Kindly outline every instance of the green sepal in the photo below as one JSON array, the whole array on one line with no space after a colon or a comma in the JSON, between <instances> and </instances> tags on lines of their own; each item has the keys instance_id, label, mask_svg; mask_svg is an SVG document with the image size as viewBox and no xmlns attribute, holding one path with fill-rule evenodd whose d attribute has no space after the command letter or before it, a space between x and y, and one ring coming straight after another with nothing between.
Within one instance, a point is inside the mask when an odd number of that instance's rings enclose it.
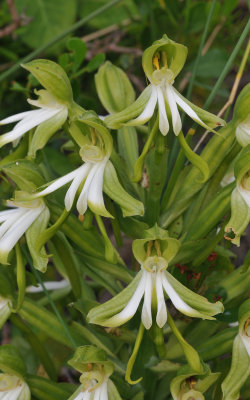
<instances>
[{"instance_id":1,"label":"green sepal","mask_svg":"<svg viewBox=\"0 0 250 400\"><path fill-rule=\"evenodd\" d=\"M198 123L206 129L215 133L218 133L212 129L225 126L226 124L225 120L224 120L217 116L195 105L183 96L174 88L173 87L174 90L180 98L192 108L195 113L196 113L203 123L199 122Z\"/></svg>"},{"instance_id":2,"label":"green sepal","mask_svg":"<svg viewBox=\"0 0 250 400\"><path fill-rule=\"evenodd\" d=\"M134 198L124 190L119 181L114 167L112 163L109 160L106 165L104 173L103 188L104 192L112 199L118 204L119 204L122 210L124 217L136 215L144 215L144 207L142 202Z\"/></svg>"},{"instance_id":3,"label":"green sepal","mask_svg":"<svg viewBox=\"0 0 250 400\"><path fill-rule=\"evenodd\" d=\"M178 371L178 375L172 380L170 386L170 390L174 400L187 400L190 398L197 400L205 400L203 393L207 391L216 381L220 375L220 373L211 373L210 368L206 365L204 365L204 373L198 374L198 375L188 366L184 366Z\"/></svg>"},{"instance_id":4,"label":"green sepal","mask_svg":"<svg viewBox=\"0 0 250 400\"><path fill-rule=\"evenodd\" d=\"M35 157L37 151L43 148L55 132L57 132L62 126L66 120L67 118L68 112L66 107L59 112L54 116L42 123L38 125L35 131L33 136L29 147L28 156Z\"/></svg>"},{"instance_id":5,"label":"green sepal","mask_svg":"<svg viewBox=\"0 0 250 400\"><path fill-rule=\"evenodd\" d=\"M177 253L180 247L180 242L176 239L170 238L167 231L161 228L156 224L153 227L145 231L144 230L144 235L145 239L138 239L134 240L132 245L133 253L138 262L141 264L148 258L146 247L147 242L157 240L160 242L161 253L163 258L169 263Z\"/></svg>"},{"instance_id":6,"label":"green sepal","mask_svg":"<svg viewBox=\"0 0 250 400\"><path fill-rule=\"evenodd\" d=\"M96 89L100 100L105 109L111 114L116 113L123 110L135 101L135 93L133 88L127 76L123 70L115 66L111 62L107 61L100 67L98 71L95 75L95 79Z\"/></svg>"},{"instance_id":7,"label":"green sepal","mask_svg":"<svg viewBox=\"0 0 250 400\"><path fill-rule=\"evenodd\" d=\"M241 91L237 98L234 108L233 120L235 121L237 125L241 123L248 117L249 117L250 101L250 83L248 83Z\"/></svg>"},{"instance_id":8,"label":"green sepal","mask_svg":"<svg viewBox=\"0 0 250 400\"><path fill-rule=\"evenodd\" d=\"M205 297L201 296L194 292L189 289L183 285L177 280L167 271L165 271L166 276L167 274L167 279L176 292L178 293L184 302L197 311L197 315L190 314L190 316L214 320L213 315L224 312L224 308L222 303L218 301L215 303L210 303Z\"/></svg>"},{"instance_id":9,"label":"green sepal","mask_svg":"<svg viewBox=\"0 0 250 400\"><path fill-rule=\"evenodd\" d=\"M125 307L135 291L141 278L142 273L140 271L128 286L124 289L117 295L110 300L105 303L91 309L87 315L87 319L89 323L97 324L103 326L116 327L118 323L113 324L109 324L108 320L113 316L121 311Z\"/></svg>"},{"instance_id":10,"label":"green sepal","mask_svg":"<svg viewBox=\"0 0 250 400\"><path fill-rule=\"evenodd\" d=\"M250 373L250 358L248 354L245 346L240 334L238 334L235 339L233 344L232 357L232 362L230 370L228 374L222 383L223 399L226 400L235 400L239 399L240 395L240 390L243 385L247 379Z\"/></svg>"},{"instance_id":11,"label":"green sepal","mask_svg":"<svg viewBox=\"0 0 250 400\"><path fill-rule=\"evenodd\" d=\"M104 372L106 376L110 376L113 373L114 367L111 361L107 361L107 357L106 353L102 350L94 346L90 345L82 346L77 348L72 358L68 362L69 365L79 372L84 373L89 371L89 364L98 364L103 366Z\"/></svg>"},{"instance_id":12,"label":"green sepal","mask_svg":"<svg viewBox=\"0 0 250 400\"><path fill-rule=\"evenodd\" d=\"M28 149L28 145L29 137L28 135L25 135L20 142L19 146L13 151L9 154L4 157L0 160L0 167L4 166L7 164L9 164L17 160L19 160L25 157L27 153Z\"/></svg>"},{"instance_id":13,"label":"green sepal","mask_svg":"<svg viewBox=\"0 0 250 400\"><path fill-rule=\"evenodd\" d=\"M29 191L33 191L38 187L42 186L45 182L44 178L43 178L39 168L35 163L30 160L18 160L6 165L2 169L6 174L8 176L14 181L21 190L29 192Z\"/></svg>"},{"instance_id":14,"label":"green sepal","mask_svg":"<svg viewBox=\"0 0 250 400\"><path fill-rule=\"evenodd\" d=\"M107 384L108 388L108 399L111 400L122 400L118 391L116 387L112 381L113 380L109 379Z\"/></svg>"},{"instance_id":15,"label":"green sepal","mask_svg":"<svg viewBox=\"0 0 250 400\"><path fill-rule=\"evenodd\" d=\"M158 81L154 82L153 74L155 70L154 66L153 61L154 56L158 53L163 52L166 54L167 68L171 70L173 74L173 79L177 76L182 69L185 63L188 51L187 47L181 44L177 43L172 40L168 38L165 33L162 38L156 41L149 47L144 51L142 58L142 65L145 73L150 82L158 84Z\"/></svg>"},{"instance_id":16,"label":"green sepal","mask_svg":"<svg viewBox=\"0 0 250 400\"><path fill-rule=\"evenodd\" d=\"M235 163L234 169L234 173L236 180L237 184L241 184L242 182L242 180L247 173L249 173L250 175L250 144L245 147L244 148L237 159Z\"/></svg>"},{"instance_id":17,"label":"green sepal","mask_svg":"<svg viewBox=\"0 0 250 400\"><path fill-rule=\"evenodd\" d=\"M0 369L5 373L18 376L23 379L25 379L27 370L24 362L19 353L17 348L15 346L8 344L4 344L6 345L1 345L0 350Z\"/></svg>"},{"instance_id":18,"label":"green sepal","mask_svg":"<svg viewBox=\"0 0 250 400\"><path fill-rule=\"evenodd\" d=\"M71 85L69 79L67 75L61 66L54 62L49 60L43 59L37 59L21 66L30 72L37 79L46 90L61 102L66 102L71 103L73 100L73 95Z\"/></svg>"},{"instance_id":19,"label":"green sepal","mask_svg":"<svg viewBox=\"0 0 250 400\"><path fill-rule=\"evenodd\" d=\"M124 110L117 113L116 114L107 116L104 120L105 124L111 129L119 129L125 124L129 126L129 121L133 119L139 115L144 109L150 97L151 93L151 86L148 86L135 101L135 102L130 105L125 109ZM133 121L132 126L137 125Z\"/></svg>"},{"instance_id":20,"label":"green sepal","mask_svg":"<svg viewBox=\"0 0 250 400\"><path fill-rule=\"evenodd\" d=\"M42 272L46 272L48 261L48 256L44 246L39 252L36 245L36 243L38 238L41 233L44 232L48 224L50 218L50 214L49 210L46 206L44 209L29 228L26 232L26 238L29 250L33 261L34 267L38 270Z\"/></svg>"}]
</instances>

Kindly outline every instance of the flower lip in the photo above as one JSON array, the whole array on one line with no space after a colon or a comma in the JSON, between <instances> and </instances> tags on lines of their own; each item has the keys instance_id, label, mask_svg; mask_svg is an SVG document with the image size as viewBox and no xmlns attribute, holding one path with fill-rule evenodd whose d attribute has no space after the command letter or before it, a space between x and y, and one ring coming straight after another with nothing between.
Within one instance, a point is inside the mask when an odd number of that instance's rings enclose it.
<instances>
[{"instance_id":1,"label":"flower lip","mask_svg":"<svg viewBox=\"0 0 250 400\"><path fill-rule=\"evenodd\" d=\"M165 258L158 256L151 256L146 259L142 265L143 268L147 271L153 273L160 272L166 270L168 266L168 264Z\"/></svg>"},{"instance_id":2,"label":"flower lip","mask_svg":"<svg viewBox=\"0 0 250 400\"><path fill-rule=\"evenodd\" d=\"M163 67L163 68L155 70L152 75L152 83L156 85L158 84L162 85L167 84L173 84L174 82L174 73L169 69L165 67Z\"/></svg>"}]
</instances>

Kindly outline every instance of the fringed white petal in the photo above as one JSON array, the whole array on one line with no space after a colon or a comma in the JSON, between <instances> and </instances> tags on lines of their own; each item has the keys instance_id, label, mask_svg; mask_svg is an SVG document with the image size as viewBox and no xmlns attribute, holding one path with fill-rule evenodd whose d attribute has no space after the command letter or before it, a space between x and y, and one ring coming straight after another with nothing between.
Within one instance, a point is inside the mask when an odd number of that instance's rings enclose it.
<instances>
[{"instance_id":1,"label":"fringed white petal","mask_svg":"<svg viewBox=\"0 0 250 400\"><path fill-rule=\"evenodd\" d=\"M203 121L202 121L191 107L182 99L178 95L175 91L172 90L173 93L175 98L176 102L183 110L187 114L195 121L200 123L204 125Z\"/></svg>"},{"instance_id":2,"label":"fringed white petal","mask_svg":"<svg viewBox=\"0 0 250 400\"><path fill-rule=\"evenodd\" d=\"M152 314L151 310L152 294L152 282L153 276L152 278L152 273L148 272L145 272L146 276L145 290L144 299L141 316L142 322L146 329L150 329L152 325Z\"/></svg>"},{"instance_id":3,"label":"fringed white petal","mask_svg":"<svg viewBox=\"0 0 250 400\"><path fill-rule=\"evenodd\" d=\"M108 394L107 381L104 381L102 384L96 391L99 389L99 394L96 394L95 392L94 400L108 400Z\"/></svg>"},{"instance_id":4,"label":"fringed white petal","mask_svg":"<svg viewBox=\"0 0 250 400\"><path fill-rule=\"evenodd\" d=\"M69 211L72 207L76 193L82 181L85 180L90 168L89 164L85 163L81 168L81 170L79 170L77 175L74 178L65 196L65 197L64 201L66 210Z\"/></svg>"},{"instance_id":5,"label":"fringed white petal","mask_svg":"<svg viewBox=\"0 0 250 400\"><path fill-rule=\"evenodd\" d=\"M0 223L6 221L10 216L10 218L15 215L17 210L15 209L17 208L9 210L4 210L0 212Z\"/></svg>"},{"instance_id":6,"label":"fringed white petal","mask_svg":"<svg viewBox=\"0 0 250 400\"><path fill-rule=\"evenodd\" d=\"M163 292L162 281L162 272L160 271L156 273L155 287L156 285L157 303L157 310L156 321L159 327L162 328L165 324L167 321L167 310L164 296Z\"/></svg>"},{"instance_id":7,"label":"fringed white petal","mask_svg":"<svg viewBox=\"0 0 250 400\"><path fill-rule=\"evenodd\" d=\"M143 271L142 276L136 289L133 295L128 303L124 309L119 313L115 315L106 321L108 326L110 325L110 321L115 327L115 323L117 327L123 324L132 318L136 312L138 308L142 298L145 290L146 278L146 273L147 272Z\"/></svg>"},{"instance_id":8,"label":"fringed white petal","mask_svg":"<svg viewBox=\"0 0 250 400\"><path fill-rule=\"evenodd\" d=\"M37 193L33 196L31 197L39 197L47 195L55 191L66 184L73 180L81 172L82 166L69 173L58 179L57 179L52 183L45 189Z\"/></svg>"},{"instance_id":9,"label":"fringed white petal","mask_svg":"<svg viewBox=\"0 0 250 400\"><path fill-rule=\"evenodd\" d=\"M165 90L166 98L167 102L168 102L172 117L172 120L173 130L176 136L179 134L182 128L182 124L180 116L175 99L175 94L173 90L171 85L167 84L166 87L166 92Z\"/></svg>"},{"instance_id":10,"label":"fringed white petal","mask_svg":"<svg viewBox=\"0 0 250 400\"><path fill-rule=\"evenodd\" d=\"M175 308L184 314L190 316L196 317L200 317L201 313L191 307L183 301L179 295L170 284L167 279L166 275L162 272L162 283L165 290L175 307Z\"/></svg>"},{"instance_id":11,"label":"fringed white petal","mask_svg":"<svg viewBox=\"0 0 250 400\"><path fill-rule=\"evenodd\" d=\"M164 98L163 91L162 87L157 87L158 108L159 112L159 127L160 131L164 136L167 135L167 134L169 130L169 124L166 112L165 102Z\"/></svg>"},{"instance_id":12,"label":"fringed white petal","mask_svg":"<svg viewBox=\"0 0 250 400\"><path fill-rule=\"evenodd\" d=\"M139 123L143 124L147 122L152 116L154 112L156 106L157 100L157 90L155 85L151 85L152 90L151 93L150 97L144 109L140 115L136 118L128 122L137 124Z\"/></svg>"}]
</instances>

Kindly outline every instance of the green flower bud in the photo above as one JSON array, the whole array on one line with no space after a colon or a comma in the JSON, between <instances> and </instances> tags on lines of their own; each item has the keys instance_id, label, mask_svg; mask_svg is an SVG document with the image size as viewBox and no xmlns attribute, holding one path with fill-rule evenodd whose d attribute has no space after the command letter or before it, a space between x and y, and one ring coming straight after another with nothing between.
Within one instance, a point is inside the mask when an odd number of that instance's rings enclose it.
<instances>
[{"instance_id":1,"label":"green flower bud","mask_svg":"<svg viewBox=\"0 0 250 400\"><path fill-rule=\"evenodd\" d=\"M173 41L166 36L168 35L163 35L162 39L156 41L148 48L144 51L142 59L142 63L144 71L147 77L151 83L158 84L162 80L163 76L168 75L170 81L173 81L179 73L183 67L185 63L188 51L186 46L180 44Z\"/></svg>"},{"instance_id":2,"label":"green flower bud","mask_svg":"<svg viewBox=\"0 0 250 400\"><path fill-rule=\"evenodd\" d=\"M70 103L73 101L73 95L71 85L66 73L58 64L49 60L43 59L38 59L30 62L26 64L22 65L25 69L32 73L32 74L51 95L55 97L58 101Z\"/></svg>"},{"instance_id":3,"label":"green flower bud","mask_svg":"<svg viewBox=\"0 0 250 400\"><path fill-rule=\"evenodd\" d=\"M133 88L127 76L122 69L119 68L112 64L111 62L107 61L99 68L98 72L95 76L95 82L98 95L103 105L107 111L111 114L121 111L130 105L135 99L135 93Z\"/></svg>"}]
</instances>

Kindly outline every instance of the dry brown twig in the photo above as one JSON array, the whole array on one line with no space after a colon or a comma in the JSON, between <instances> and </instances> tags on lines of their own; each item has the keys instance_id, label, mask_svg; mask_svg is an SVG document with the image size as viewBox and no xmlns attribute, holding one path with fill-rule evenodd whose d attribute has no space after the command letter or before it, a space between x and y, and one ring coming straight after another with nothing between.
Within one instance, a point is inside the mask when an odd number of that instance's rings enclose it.
<instances>
[{"instance_id":1,"label":"dry brown twig","mask_svg":"<svg viewBox=\"0 0 250 400\"><path fill-rule=\"evenodd\" d=\"M23 14L18 14L14 4L14 0L6 0L9 8L12 19L12 23L8 25L1 29L0 30L0 38L11 35L18 27L23 26L29 23L30 22L30 18L28 18Z\"/></svg>"}]
</instances>

